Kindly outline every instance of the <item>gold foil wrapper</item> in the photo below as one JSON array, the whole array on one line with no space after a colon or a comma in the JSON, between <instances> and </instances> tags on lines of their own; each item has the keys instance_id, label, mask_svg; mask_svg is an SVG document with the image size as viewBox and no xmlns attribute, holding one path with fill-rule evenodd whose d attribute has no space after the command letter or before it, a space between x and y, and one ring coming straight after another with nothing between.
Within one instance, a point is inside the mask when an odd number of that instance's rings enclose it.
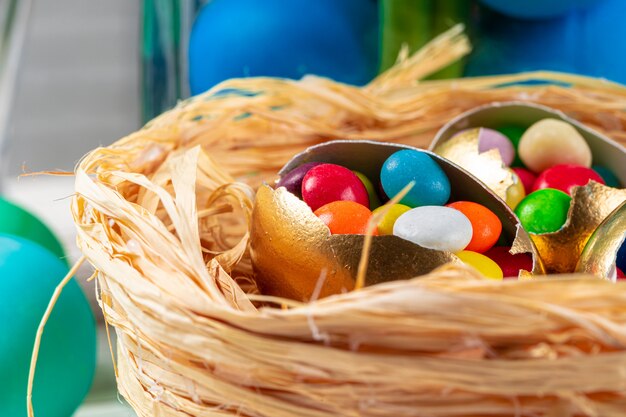
<instances>
[{"instance_id":1,"label":"gold foil wrapper","mask_svg":"<svg viewBox=\"0 0 626 417\"><path fill-rule=\"evenodd\" d=\"M313 213L306 204L283 188L275 189L263 184L258 191L252 217L251 254L258 285L265 294L305 301L353 290L365 236L359 235L331 235L327 227ZM436 268L450 262L461 262L453 253L427 249L395 236L374 236L370 252L365 285L371 285L391 280L408 279L426 274ZM429 153L446 173L451 183L453 200L470 200L485 205L501 219L503 226L502 237L513 246L513 253L529 252L536 261L532 272L543 273L543 266L538 259L531 239L521 227L511 209L484 185L469 174L450 162L433 154ZM339 164L361 172L371 178L377 178L383 163L393 152L411 147L401 145L362 141L334 141L313 147L293 158L280 173L283 174L306 162L319 161Z\"/></svg>"},{"instance_id":2,"label":"gold foil wrapper","mask_svg":"<svg viewBox=\"0 0 626 417\"><path fill-rule=\"evenodd\" d=\"M616 277L616 254L626 238L626 202L624 202L613 211L600 225L592 234L584 248L576 266L576 272L592 274L604 279L615 281Z\"/></svg>"}]
</instances>

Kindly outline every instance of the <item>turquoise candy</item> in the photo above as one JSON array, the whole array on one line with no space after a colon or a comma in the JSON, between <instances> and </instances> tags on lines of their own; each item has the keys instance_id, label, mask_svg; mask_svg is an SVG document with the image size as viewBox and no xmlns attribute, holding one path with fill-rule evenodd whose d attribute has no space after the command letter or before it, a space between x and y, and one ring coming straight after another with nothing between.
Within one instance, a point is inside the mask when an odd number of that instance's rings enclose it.
<instances>
[{"instance_id":1,"label":"turquoise candy","mask_svg":"<svg viewBox=\"0 0 626 417\"><path fill-rule=\"evenodd\" d=\"M599 174L605 182L605 184L611 187L617 188L621 188L620 182L616 175L609 169L603 166L597 165L593 165L592 168L595 172Z\"/></svg>"},{"instance_id":2,"label":"turquoise candy","mask_svg":"<svg viewBox=\"0 0 626 417\"><path fill-rule=\"evenodd\" d=\"M68 266L56 256L41 246L19 237L4 234L0 234L0 379L0 416L27 417L26 405L27 385L31 356L37 329L55 288L68 272ZM34 384L33 397L35 415L46 417L64 417L71 416L83 400L89 390L95 369L96 359L96 341L95 320L87 299L76 281L70 281L64 289L46 325L41 343Z\"/></svg>"},{"instance_id":3,"label":"turquoise candy","mask_svg":"<svg viewBox=\"0 0 626 417\"><path fill-rule=\"evenodd\" d=\"M449 179L441 168L427 153L409 149L399 151L391 155L384 163L381 170L381 181L384 192L391 198L400 192L410 181L415 181L415 185L401 201L399 202L410 207L415 207L431 205L445 205L449 199L451 190Z\"/></svg>"}]
</instances>

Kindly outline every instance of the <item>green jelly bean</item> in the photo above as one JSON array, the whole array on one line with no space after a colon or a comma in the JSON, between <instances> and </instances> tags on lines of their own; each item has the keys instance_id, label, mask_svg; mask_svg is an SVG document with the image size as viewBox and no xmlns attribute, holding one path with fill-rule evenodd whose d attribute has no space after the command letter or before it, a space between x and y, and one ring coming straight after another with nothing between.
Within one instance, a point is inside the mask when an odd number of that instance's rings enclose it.
<instances>
[{"instance_id":1,"label":"green jelly bean","mask_svg":"<svg viewBox=\"0 0 626 417\"><path fill-rule=\"evenodd\" d=\"M375 188L369 178L363 174L357 171L353 171L355 175L359 178L365 187L367 191L369 199L370 206L370 210L373 210L378 207L381 206L381 202L378 196Z\"/></svg>"},{"instance_id":2,"label":"green jelly bean","mask_svg":"<svg viewBox=\"0 0 626 417\"><path fill-rule=\"evenodd\" d=\"M548 233L558 231L566 222L571 200L571 197L562 191L550 188L546 188L534 192L525 197L518 205L514 211L519 218L522 225L527 232L537 234Z\"/></svg>"}]
</instances>

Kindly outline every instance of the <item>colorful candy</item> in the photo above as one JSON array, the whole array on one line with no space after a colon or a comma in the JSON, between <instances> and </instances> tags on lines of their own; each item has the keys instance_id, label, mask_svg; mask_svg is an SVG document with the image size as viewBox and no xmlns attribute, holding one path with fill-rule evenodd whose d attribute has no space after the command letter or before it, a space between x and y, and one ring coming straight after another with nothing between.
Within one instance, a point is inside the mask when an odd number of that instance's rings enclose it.
<instances>
[{"instance_id":1,"label":"colorful candy","mask_svg":"<svg viewBox=\"0 0 626 417\"><path fill-rule=\"evenodd\" d=\"M426 153L406 149L392 154L381 167L380 180L374 183L362 173L334 164L314 162L302 165L287 174L276 184L299 196L314 210L314 214L328 227L331 234L366 234L373 215L377 215L377 227L371 232L375 235L394 235L428 249L459 253L470 264L489 277L496 278L503 276L498 264L479 254L492 248L499 239L502 231L502 224L499 218L485 206L471 201L459 201L443 206L449 200L451 192L449 179L440 166ZM386 194L395 195L411 182L415 184L402 201L410 203L376 207L381 203L375 188L380 184ZM482 134L495 137L484 150L500 148L500 142L509 140L496 131L485 129ZM517 200L523 199L524 192L520 181L520 192ZM373 213L369 207L375 207Z\"/></svg>"},{"instance_id":2,"label":"colorful candy","mask_svg":"<svg viewBox=\"0 0 626 417\"><path fill-rule=\"evenodd\" d=\"M471 240L465 249L473 252L483 253L495 245L500 236L502 229L502 224L499 218L490 210L486 207L477 203L466 201L457 201L446 206L458 210L468 218L472 226L473 233Z\"/></svg>"},{"instance_id":3,"label":"colorful candy","mask_svg":"<svg viewBox=\"0 0 626 417\"><path fill-rule=\"evenodd\" d=\"M523 199L515 209L515 213L519 218L522 225L526 231L537 234L554 232L560 229L566 221L571 199L569 195L559 190L547 188L532 193Z\"/></svg>"},{"instance_id":4,"label":"colorful candy","mask_svg":"<svg viewBox=\"0 0 626 417\"><path fill-rule=\"evenodd\" d=\"M530 194L533 190L533 186L537 178L535 174L528 170L524 168L520 167L511 168L517 175L520 179L523 185L526 194Z\"/></svg>"},{"instance_id":5,"label":"colorful candy","mask_svg":"<svg viewBox=\"0 0 626 417\"><path fill-rule=\"evenodd\" d=\"M326 204L336 201L353 201L369 208L369 199L367 191L365 187L361 181L353 172L346 168L335 164L321 164L310 169L304 177L302 184L302 195L303 199L314 211Z\"/></svg>"},{"instance_id":6,"label":"colorful candy","mask_svg":"<svg viewBox=\"0 0 626 417\"><path fill-rule=\"evenodd\" d=\"M564 164L571 164L591 167L592 155L588 144L578 131L570 124L560 120L547 118L537 122L527 129L520 140L518 148L519 155L526 167L535 172L540 172L555 165Z\"/></svg>"},{"instance_id":7,"label":"colorful candy","mask_svg":"<svg viewBox=\"0 0 626 417\"><path fill-rule=\"evenodd\" d=\"M472 225L469 219L459 211L448 207L436 206L422 206L410 210L400 216L395 223L393 229L393 234L426 248L454 252L458 252L466 248L472 238Z\"/></svg>"},{"instance_id":8,"label":"colorful candy","mask_svg":"<svg viewBox=\"0 0 626 417\"><path fill-rule=\"evenodd\" d=\"M357 171L352 171L361 181L365 187L367 191L369 199L369 206L370 210L373 210L381 205L381 202L373 185L369 178L363 174Z\"/></svg>"},{"instance_id":9,"label":"colorful candy","mask_svg":"<svg viewBox=\"0 0 626 417\"><path fill-rule=\"evenodd\" d=\"M409 149L399 151L393 154L385 161L381 170L381 183L387 196L392 197L399 193L402 189L412 181L416 182L413 187L400 202L410 207L445 205L450 196L450 182L443 170L428 154Z\"/></svg>"},{"instance_id":10,"label":"colorful candy","mask_svg":"<svg viewBox=\"0 0 626 417\"><path fill-rule=\"evenodd\" d=\"M295 195L299 198L302 198L302 184L304 177L309 170L314 167L322 164L322 162L310 162L299 166L283 176L277 183L276 187L284 187L290 192Z\"/></svg>"},{"instance_id":11,"label":"colorful candy","mask_svg":"<svg viewBox=\"0 0 626 417\"><path fill-rule=\"evenodd\" d=\"M621 188L621 184L619 179L617 177L612 171L605 167L598 165L592 165L592 169L602 177L606 185L612 187L617 188Z\"/></svg>"},{"instance_id":12,"label":"colorful candy","mask_svg":"<svg viewBox=\"0 0 626 417\"><path fill-rule=\"evenodd\" d=\"M506 197L505 201L507 205L513 209L515 209L520 202L525 198L526 194L525 190L524 185L521 180L514 171L511 171L514 177L514 183L507 190Z\"/></svg>"},{"instance_id":13,"label":"colorful candy","mask_svg":"<svg viewBox=\"0 0 626 417\"><path fill-rule=\"evenodd\" d=\"M576 186L584 186L590 181L595 181L604 184L604 181L600 175L590 168L576 165L563 164L553 166L543 171L537 178L533 186L533 191L546 188L551 188L560 190L570 195L572 194L572 188Z\"/></svg>"},{"instance_id":14,"label":"colorful candy","mask_svg":"<svg viewBox=\"0 0 626 417\"><path fill-rule=\"evenodd\" d=\"M510 253L510 247L500 246L494 246L483 254L498 264L502 271L504 278L518 278L520 270L531 271L533 267L533 261L531 256L525 253L515 255Z\"/></svg>"},{"instance_id":15,"label":"colorful candy","mask_svg":"<svg viewBox=\"0 0 626 417\"><path fill-rule=\"evenodd\" d=\"M495 130L487 128L480 128L479 131L478 145L480 153L486 152L492 149L498 150L502 160L505 165L510 166L514 160L516 153L512 142L503 134Z\"/></svg>"},{"instance_id":16,"label":"colorful candy","mask_svg":"<svg viewBox=\"0 0 626 417\"><path fill-rule=\"evenodd\" d=\"M369 209L361 204L351 201L335 201L322 206L313 213L324 222L329 228L332 234L366 234L367 226L372 214ZM374 234L377 234L376 229L374 229Z\"/></svg>"},{"instance_id":17,"label":"colorful candy","mask_svg":"<svg viewBox=\"0 0 626 417\"><path fill-rule=\"evenodd\" d=\"M400 216L412 208L402 204L395 204L388 208L386 207L380 207L374 210L371 214L375 215L384 210L388 210L386 212L378 224L377 227L379 235L393 235L393 228L396 221Z\"/></svg>"},{"instance_id":18,"label":"colorful candy","mask_svg":"<svg viewBox=\"0 0 626 417\"><path fill-rule=\"evenodd\" d=\"M495 280L503 280L503 273L498 264L491 259L484 255L476 252L464 250L456 254L464 263L473 267L486 277Z\"/></svg>"}]
</instances>

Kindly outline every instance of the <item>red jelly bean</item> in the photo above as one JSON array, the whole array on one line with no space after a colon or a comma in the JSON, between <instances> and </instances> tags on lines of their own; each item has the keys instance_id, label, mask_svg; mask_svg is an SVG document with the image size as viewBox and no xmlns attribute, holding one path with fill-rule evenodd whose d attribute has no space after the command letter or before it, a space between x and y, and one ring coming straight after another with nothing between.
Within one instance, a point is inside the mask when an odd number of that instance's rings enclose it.
<instances>
[{"instance_id":1,"label":"red jelly bean","mask_svg":"<svg viewBox=\"0 0 626 417\"><path fill-rule=\"evenodd\" d=\"M617 280L626 280L626 277L624 273L621 269L616 267L616 272Z\"/></svg>"},{"instance_id":2,"label":"red jelly bean","mask_svg":"<svg viewBox=\"0 0 626 417\"><path fill-rule=\"evenodd\" d=\"M604 184L605 183L601 176L592 169L583 166L575 165L564 164L560 165L556 165L543 171L538 177L533 186L533 191L546 188L552 188L560 190L571 195L571 191L574 186L584 186L591 180Z\"/></svg>"},{"instance_id":3,"label":"red jelly bean","mask_svg":"<svg viewBox=\"0 0 626 417\"><path fill-rule=\"evenodd\" d=\"M314 211L327 204L336 201L352 201L369 208L369 198L366 188L359 178L350 170L344 167L333 164L323 164L314 167L307 172L302 183L302 193L303 199Z\"/></svg>"},{"instance_id":4,"label":"red jelly bean","mask_svg":"<svg viewBox=\"0 0 626 417\"><path fill-rule=\"evenodd\" d=\"M316 210L314 214L322 220L329 228L332 234L366 234L368 223L372 215L369 209L362 205L351 201L336 201L325 205ZM376 227L372 234L377 235Z\"/></svg>"},{"instance_id":5,"label":"red jelly bean","mask_svg":"<svg viewBox=\"0 0 626 417\"><path fill-rule=\"evenodd\" d=\"M533 264L532 257L526 253L513 255L514 254L509 253L510 247L500 246L496 246L485 252L485 255L498 264L502 270L505 278L517 278L521 269L528 271L532 271Z\"/></svg>"},{"instance_id":6,"label":"red jelly bean","mask_svg":"<svg viewBox=\"0 0 626 417\"><path fill-rule=\"evenodd\" d=\"M513 170L518 176L522 182L525 190L526 195L530 194L533 190L533 186L536 180L536 175L527 169L519 167L514 167Z\"/></svg>"}]
</instances>

